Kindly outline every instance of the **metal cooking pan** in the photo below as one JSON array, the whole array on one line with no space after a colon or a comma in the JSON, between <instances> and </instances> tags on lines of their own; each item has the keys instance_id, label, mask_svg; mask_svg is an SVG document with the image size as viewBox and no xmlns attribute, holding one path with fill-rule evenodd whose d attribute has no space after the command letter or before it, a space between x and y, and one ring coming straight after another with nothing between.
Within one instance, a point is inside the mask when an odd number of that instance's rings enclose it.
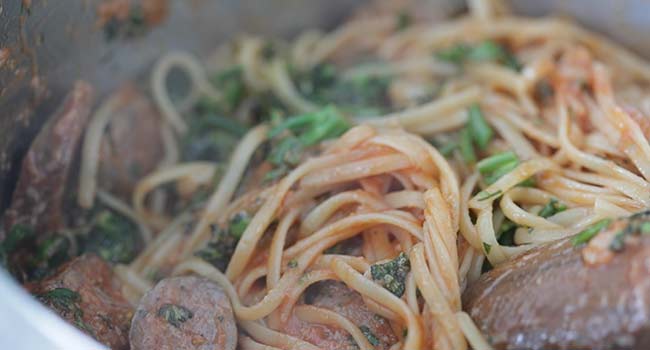
<instances>
[{"instance_id":1,"label":"metal cooking pan","mask_svg":"<svg viewBox=\"0 0 650 350\"><path fill-rule=\"evenodd\" d=\"M331 28L365 0L203 0L170 1L170 13L162 23L136 37L107 40L107 32L97 25L97 7L103 0L0 0L0 213L7 207L21 159L34 136L75 80L84 79L93 84L101 97L124 81L146 75L147 69L160 54L171 49L184 49L203 57L214 47L239 32L262 33L266 36L290 36L307 27ZM57 317L30 297L0 268L0 349L100 349L104 348ZM650 57L650 41L646 38L650 30L650 0L515 0L510 3L516 13L527 15L564 14L575 18L588 28L604 33L644 56ZM431 3L431 7L441 18L463 11L464 3L460 0L421 0Z\"/></svg>"}]
</instances>

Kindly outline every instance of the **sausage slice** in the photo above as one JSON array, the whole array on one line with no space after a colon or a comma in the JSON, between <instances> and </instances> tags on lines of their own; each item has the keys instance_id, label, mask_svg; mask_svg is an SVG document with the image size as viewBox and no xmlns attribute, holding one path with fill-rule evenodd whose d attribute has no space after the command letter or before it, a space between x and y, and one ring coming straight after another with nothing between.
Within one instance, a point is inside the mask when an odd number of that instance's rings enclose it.
<instances>
[{"instance_id":1,"label":"sausage slice","mask_svg":"<svg viewBox=\"0 0 650 350\"><path fill-rule=\"evenodd\" d=\"M151 101L133 85L127 84L115 92L113 99L119 102L114 111L115 115L111 120L103 136L100 150L99 181L102 188L121 197L126 200L130 200L132 192L135 186L143 177L156 169L164 154L164 145L161 134L161 118Z\"/></svg>"},{"instance_id":2,"label":"sausage slice","mask_svg":"<svg viewBox=\"0 0 650 350\"><path fill-rule=\"evenodd\" d=\"M63 205L68 177L71 170L81 136L87 122L93 102L94 89L87 83L79 81L74 86L59 109L54 113L32 143L23 161L18 180L11 202L11 206L6 212L4 218L5 230L9 231L14 225L19 224L27 225L37 232L52 232L64 228L64 214ZM4 238L0 229L0 240Z\"/></svg>"},{"instance_id":3,"label":"sausage slice","mask_svg":"<svg viewBox=\"0 0 650 350\"><path fill-rule=\"evenodd\" d=\"M376 350L389 349L397 340L387 320L369 310L359 293L347 287L344 283L335 281L323 281L310 286L306 291L303 303L333 311L349 319L353 324L357 325ZM304 322L293 315L285 327L285 331L291 335L313 344L323 349L336 350L344 350L358 348L355 340L344 330L325 325Z\"/></svg>"},{"instance_id":4,"label":"sausage slice","mask_svg":"<svg viewBox=\"0 0 650 350\"><path fill-rule=\"evenodd\" d=\"M38 299L76 327L92 336L100 342L116 350L129 350L128 334L132 312L131 306L123 297L121 293L121 283L115 277L109 265L95 254L84 254L63 265L49 278L36 285L27 286Z\"/></svg>"},{"instance_id":5,"label":"sausage slice","mask_svg":"<svg viewBox=\"0 0 650 350\"><path fill-rule=\"evenodd\" d=\"M213 349L234 350L237 343L237 330L230 302L220 287L207 279L193 276L182 276L163 279L151 290L143 296L135 313L132 322L129 336L132 350L172 350L197 349L204 350Z\"/></svg>"},{"instance_id":6,"label":"sausage slice","mask_svg":"<svg viewBox=\"0 0 650 350\"><path fill-rule=\"evenodd\" d=\"M476 282L469 286L463 296L464 307L491 342L499 349L650 349L650 236L636 232L629 232L624 247L614 246L616 251L606 263L592 264L585 262L584 246L575 246L570 238L539 247L486 273ZM614 223L601 234L614 229L620 233L621 225Z\"/></svg>"}]
</instances>

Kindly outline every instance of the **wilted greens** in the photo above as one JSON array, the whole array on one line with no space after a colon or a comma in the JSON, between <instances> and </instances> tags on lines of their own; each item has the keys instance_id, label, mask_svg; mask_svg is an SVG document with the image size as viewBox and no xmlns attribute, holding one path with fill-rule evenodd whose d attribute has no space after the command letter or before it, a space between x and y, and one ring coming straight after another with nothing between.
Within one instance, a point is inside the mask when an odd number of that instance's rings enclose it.
<instances>
[{"instance_id":1,"label":"wilted greens","mask_svg":"<svg viewBox=\"0 0 650 350\"><path fill-rule=\"evenodd\" d=\"M405 293L406 278L410 270L410 262L406 254L402 252L394 259L385 263L375 264L371 266L371 275L373 279L396 296L400 297Z\"/></svg>"},{"instance_id":2,"label":"wilted greens","mask_svg":"<svg viewBox=\"0 0 650 350\"><path fill-rule=\"evenodd\" d=\"M392 78L368 75L359 75L351 77L343 77L331 64L319 64L308 70L294 73L294 81L300 93L309 100L320 105L335 104L340 110L355 116L361 116L369 114L381 114L389 110L388 88Z\"/></svg>"},{"instance_id":3,"label":"wilted greens","mask_svg":"<svg viewBox=\"0 0 650 350\"><path fill-rule=\"evenodd\" d=\"M210 263L221 271L225 271L230 259L241 236L250 222L251 218L249 214L245 212L240 212L232 217L227 228L223 228L217 225L211 225L212 235L212 239L201 249L194 254Z\"/></svg>"},{"instance_id":4,"label":"wilted greens","mask_svg":"<svg viewBox=\"0 0 650 350\"><path fill-rule=\"evenodd\" d=\"M436 54L438 58L447 61L458 64L464 63L468 61L472 61L476 62L485 61L496 62L516 71L521 70L521 64L517 61L516 57L503 46L493 41L488 40L472 45L463 43L452 46L440 51Z\"/></svg>"},{"instance_id":5,"label":"wilted greens","mask_svg":"<svg viewBox=\"0 0 650 350\"><path fill-rule=\"evenodd\" d=\"M93 331L91 327L86 324L83 320L83 311L79 305L81 302L81 298L80 294L67 288L56 288L36 296L40 301L56 310L64 317L71 317L77 327L92 334Z\"/></svg>"},{"instance_id":6,"label":"wilted greens","mask_svg":"<svg viewBox=\"0 0 650 350\"><path fill-rule=\"evenodd\" d=\"M273 165L274 169L266 175L265 181L272 180L283 175L298 165L303 156L305 149L322 141L338 137L348 129L351 125L338 109L332 106L328 106L320 110L299 115L283 119L277 119L275 125L269 132L269 137L272 141L271 149L267 157L267 161Z\"/></svg>"},{"instance_id":7,"label":"wilted greens","mask_svg":"<svg viewBox=\"0 0 650 350\"><path fill-rule=\"evenodd\" d=\"M134 259L140 249L142 244L137 226L128 219L109 210L102 210L94 217L94 223L86 236L82 238L82 244L84 252L93 252L97 254L107 261L115 263L127 263Z\"/></svg>"},{"instance_id":8,"label":"wilted greens","mask_svg":"<svg viewBox=\"0 0 650 350\"><path fill-rule=\"evenodd\" d=\"M193 313L188 309L180 305L170 304L168 303L161 306L158 311L157 315L165 320L174 327L179 328L181 324L187 321L193 317Z\"/></svg>"}]
</instances>

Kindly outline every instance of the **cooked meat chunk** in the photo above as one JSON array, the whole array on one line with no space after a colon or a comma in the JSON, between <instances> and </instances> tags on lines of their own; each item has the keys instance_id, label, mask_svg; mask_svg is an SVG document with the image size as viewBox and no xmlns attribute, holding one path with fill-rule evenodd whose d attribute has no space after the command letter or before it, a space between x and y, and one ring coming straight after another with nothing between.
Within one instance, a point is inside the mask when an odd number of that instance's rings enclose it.
<instances>
[{"instance_id":1,"label":"cooked meat chunk","mask_svg":"<svg viewBox=\"0 0 650 350\"><path fill-rule=\"evenodd\" d=\"M195 349L204 350L213 349L234 350L237 343L237 330L230 302L220 287L207 279L193 276L184 276L164 279L143 296L133 318L129 337L132 350L174 350Z\"/></svg>"},{"instance_id":2,"label":"cooked meat chunk","mask_svg":"<svg viewBox=\"0 0 650 350\"><path fill-rule=\"evenodd\" d=\"M164 146L161 135L161 117L149 99L132 85L126 85L115 93L114 100L119 101L109 125L103 137L100 150L99 179L100 187L127 200L131 200L131 193L137 182L144 176L155 170L164 155Z\"/></svg>"},{"instance_id":3,"label":"cooked meat chunk","mask_svg":"<svg viewBox=\"0 0 650 350\"><path fill-rule=\"evenodd\" d=\"M17 185L12 198L11 205L4 217L5 230L9 231L15 224L22 224L30 227L36 232L53 232L64 227L64 217L62 208L68 175L73 164L80 138L88 119L93 102L93 88L85 82L78 81L61 106L39 133L30 147L23 161ZM0 240L4 236L0 229Z\"/></svg>"},{"instance_id":4,"label":"cooked meat chunk","mask_svg":"<svg viewBox=\"0 0 650 350\"><path fill-rule=\"evenodd\" d=\"M96 255L88 254L76 258L62 266L49 278L36 285L28 286L31 291L40 300L78 328L92 336L100 342L115 350L129 349L128 336L130 322L133 312L131 306L123 297L121 291L121 284L115 277L109 265Z\"/></svg>"},{"instance_id":5,"label":"cooked meat chunk","mask_svg":"<svg viewBox=\"0 0 650 350\"><path fill-rule=\"evenodd\" d=\"M463 297L464 307L497 349L650 349L650 237L633 232L628 232L627 243L603 263L593 264L585 262L584 246L575 246L570 238L539 247L484 274L479 280L468 287ZM630 227L638 231L638 226L627 225L622 231L619 222L615 222L600 235L608 235L607 231L624 232Z\"/></svg>"},{"instance_id":6,"label":"cooked meat chunk","mask_svg":"<svg viewBox=\"0 0 650 350\"><path fill-rule=\"evenodd\" d=\"M387 320L369 310L365 304L360 294L347 287L343 282L325 281L312 285L307 289L303 302L321 308L331 310L345 317L360 328L362 332L376 349L389 349L397 340ZM329 326L304 322L295 316L290 318L285 328L286 333L311 343L323 349L336 350L344 350L357 348L357 344L346 331Z\"/></svg>"}]
</instances>

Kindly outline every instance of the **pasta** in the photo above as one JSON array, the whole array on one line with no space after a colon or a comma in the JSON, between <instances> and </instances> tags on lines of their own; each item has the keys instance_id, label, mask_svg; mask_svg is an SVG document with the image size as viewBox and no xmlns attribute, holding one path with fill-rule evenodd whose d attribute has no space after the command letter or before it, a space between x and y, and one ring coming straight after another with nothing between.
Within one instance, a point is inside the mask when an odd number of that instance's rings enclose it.
<instances>
[{"instance_id":1,"label":"pasta","mask_svg":"<svg viewBox=\"0 0 650 350\"><path fill-rule=\"evenodd\" d=\"M650 154L646 137L634 131L630 147L616 152L619 159L628 158L637 168L629 170L603 157L602 151L592 150L572 134L583 133L582 139L604 137L615 145L621 142L602 129L577 124L598 125L599 119L627 130L641 130L635 122L616 101L609 71L623 69L619 62L638 62L624 50L598 50L614 45L569 23L552 20L536 20L523 31L516 25L522 19L505 17L488 1L471 1L472 17L441 25L418 24L424 34L416 36L387 35L386 42L415 49L380 66L367 66L349 69L347 75L403 75L407 79L416 62L426 63L420 50L449 47L462 42L468 46L486 39L507 43L515 55L531 53L518 72L495 63L469 62L462 73L439 58L427 63L452 89L427 102L392 114L356 120L360 125L322 149L322 153L296 168L269 189L269 193L241 237L226 272L216 282L228 284L237 317L248 321L272 319L277 312L286 323L287 313L294 313L305 322L323 323L349 331L362 349L371 347L349 320L330 311L307 306L282 307L281 304L295 305L300 292L291 292L289 285L302 277L342 280L391 316L391 321L407 325L409 333L402 341L405 348L463 349L469 343L478 348L489 347L466 314L460 313L461 274L468 274L473 257L485 254L493 266L538 244L570 235L600 218L617 217L648 206L645 162ZM494 145L480 152L480 158L503 149L513 149L523 161L488 187L479 170L471 174L456 173L458 158L447 160L415 133L436 139L464 127L468 121L467 110L471 105L480 105L488 124L496 130ZM267 64L260 58L261 40L247 37L240 52L246 79L256 89L270 89L295 112L309 112L320 108L300 95L280 58ZM221 186L205 207L192 236L182 249L186 257L206 240L207 223L221 222L232 192L252 152L263 140L263 126L246 136L230 161L233 177L225 176ZM381 56L383 47L362 42L370 38L353 36L361 29L385 31L386 16L373 20L359 17L330 35L299 37L294 51L303 64L314 66L336 55L343 47L342 41L358 43ZM425 307L411 295L403 302L363 275L368 265L409 251L413 275L409 279L411 294L416 285L424 298ZM325 250L355 235L362 235L365 265L360 272ZM515 237L516 246L501 245L494 221L495 212L520 227L531 227L533 240ZM575 226L568 220L540 216L538 207L557 199L565 203L569 211L589 215L589 221ZM255 281L266 278L266 297L256 306L235 306L250 292ZM647 79L646 69L641 63L626 67L619 79ZM548 101L536 101L535 86L550 82L555 94ZM429 316L436 331L433 340L420 330L422 323L415 318ZM271 245L264 249L259 243L274 221L278 222ZM217 271L204 264L192 271L213 279ZM468 243L462 268L457 245L462 240ZM594 110L581 121L569 116L579 112L579 108ZM159 80L153 84L159 102L166 100ZM172 110L169 121L179 132L184 129ZM516 186L527 179L538 179L533 189ZM194 80L198 63L184 64ZM262 335L247 328L250 337L265 344ZM607 191L609 200L590 195L591 191ZM572 179L569 192L560 189L566 176ZM136 195L135 209L142 212L143 195ZM403 190L391 190L395 181L410 184ZM299 234L295 239L289 231L300 221ZM332 262L316 269L315 264L325 258ZM203 83L195 82L198 91L206 91ZM577 91L574 84L586 84L586 88ZM576 63L576 54L589 61ZM248 148L247 155L238 155L241 148ZM541 70L541 61L552 67ZM253 340L246 340L247 347L253 347ZM282 321L274 326L282 332ZM161 60L162 67L172 58ZM290 206L282 205L295 197ZM311 51L299 47L309 44ZM266 258L253 259L259 253Z\"/></svg>"},{"instance_id":2,"label":"pasta","mask_svg":"<svg viewBox=\"0 0 650 350\"><path fill-rule=\"evenodd\" d=\"M463 308L461 296L486 268L500 265L537 246L577 234L601 220L622 217L650 207L650 147L645 110L649 99L650 65L623 48L564 19L514 17L500 1L469 0L469 15L437 24L411 7L408 27L403 29L389 5L379 3L363 9L332 33L307 32L292 41L269 44L261 38L246 36L237 40L226 63L240 68L240 83L250 96L239 99L227 112L248 127L226 160L186 160L179 144L192 134L190 107L208 98L225 106L237 92L208 78L217 68L179 51L163 56L152 70L150 91L163 119L167 151L157 170L140 179L128 204L99 188L97 177L101 136L113 120L116 101L109 99L91 120L83 147L78 200L81 207L91 208L96 200L137 222L145 247L132 262L115 267L129 300L134 303L163 276L197 274L220 284L231 303L240 329L240 349L320 349L323 345L301 336L298 325L323 325L344 332L359 349L488 349L492 348ZM304 302L311 289L329 280L341 281L390 327L391 335L384 338L359 327L347 314ZM341 87L365 82L364 89L383 87L380 106L370 96L362 107L349 105L355 90L316 96L314 92L326 80L327 64L338 69ZM174 68L189 76L190 88L182 99L174 99L166 81ZM225 238L236 240L221 266L200 253ZM173 206L208 189L201 203L184 211ZM260 121L252 117L261 97L275 99ZM390 267L402 274L387 277L381 271ZM618 96L623 86L630 92L636 99ZM323 74L305 83L304 74Z\"/></svg>"}]
</instances>

